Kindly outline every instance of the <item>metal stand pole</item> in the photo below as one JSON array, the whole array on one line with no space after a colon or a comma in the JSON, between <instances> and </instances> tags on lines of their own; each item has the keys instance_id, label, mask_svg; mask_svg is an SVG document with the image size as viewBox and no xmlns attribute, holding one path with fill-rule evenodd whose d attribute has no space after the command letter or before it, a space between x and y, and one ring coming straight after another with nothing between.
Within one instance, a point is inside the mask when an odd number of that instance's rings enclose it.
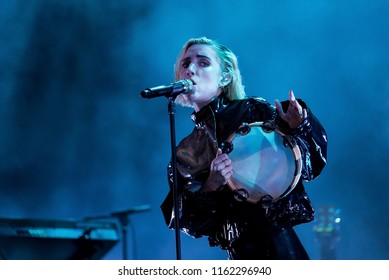
<instances>
[{"instance_id":1,"label":"metal stand pole","mask_svg":"<svg viewBox=\"0 0 389 280\"><path fill-rule=\"evenodd\" d=\"M177 171L176 146L175 123L175 105L174 98L170 97L172 98L168 98L168 111L170 118L170 126L171 144L172 160L173 182L173 187L172 194L173 192L174 213L174 227L175 231L176 249L176 259L181 261L181 249L180 232L179 219L178 196L177 175Z\"/></svg>"}]
</instances>

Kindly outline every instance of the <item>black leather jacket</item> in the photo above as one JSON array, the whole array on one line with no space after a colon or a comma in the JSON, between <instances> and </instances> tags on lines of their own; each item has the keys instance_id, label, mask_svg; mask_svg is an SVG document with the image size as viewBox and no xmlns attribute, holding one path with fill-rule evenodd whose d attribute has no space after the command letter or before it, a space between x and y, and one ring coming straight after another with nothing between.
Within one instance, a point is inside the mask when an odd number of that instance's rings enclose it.
<instances>
[{"instance_id":1,"label":"black leather jacket","mask_svg":"<svg viewBox=\"0 0 389 280\"><path fill-rule=\"evenodd\" d=\"M192 119L196 123L192 133L181 141L177 148L177 179L179 203L180 228L185 233L196 238L207 236L211 246L219 246L226 250L233 241L237 239L242 231L250 230L269 222L286 223L291 226L311 221L314 217L314 209L301 181L310 181L319 175L326 163L327 138L325 130L303 101L299 100L300 104L307 109L308 116L304 123L295 129L291 129L277 114L275 108L263 99L259 98L248 98L241 100L230 100L223 96L212 102L198 112L192 114ZM249 123L267 120L273 120L284 134L293 136L301 150L302 158L302 171L300 179L293 191L266 209L253 203L237 201L234 197L233 192L226 186L218 191L203 193L198 192L208 177L211 162L215 157L217 149L225 141L237 130L242 123ZM166 223L169 228L174 228L174 223L172 191L170 191L161 206ZM173 184L171 166L169 163L168 174L170 189ZM289 103L285 100L282 104L285 112Z\"/></svg>"}]
</instances>

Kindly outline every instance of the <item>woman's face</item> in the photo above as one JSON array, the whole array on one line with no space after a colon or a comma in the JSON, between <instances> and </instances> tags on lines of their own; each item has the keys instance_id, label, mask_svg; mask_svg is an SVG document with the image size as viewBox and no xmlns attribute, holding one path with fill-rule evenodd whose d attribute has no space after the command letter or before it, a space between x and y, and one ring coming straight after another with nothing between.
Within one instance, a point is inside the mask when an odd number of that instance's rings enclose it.
<instances>
[{"instance_id":1,"label":"woman's face","mask_svg":"<svg viewBox=\"0 0 389 280\"><path fill-rule=\"evenodd\" d=\"M193 88L188 94L183 94L183 98L189 102L197 112L221 93L220 83L222 79L222 73L220 65L217 59L216 51L209 47L211 46L198 44L190 47L183 56L180 62L178 71L179 79L191 79L194 84Z\"/></svg>"}]
</instances>

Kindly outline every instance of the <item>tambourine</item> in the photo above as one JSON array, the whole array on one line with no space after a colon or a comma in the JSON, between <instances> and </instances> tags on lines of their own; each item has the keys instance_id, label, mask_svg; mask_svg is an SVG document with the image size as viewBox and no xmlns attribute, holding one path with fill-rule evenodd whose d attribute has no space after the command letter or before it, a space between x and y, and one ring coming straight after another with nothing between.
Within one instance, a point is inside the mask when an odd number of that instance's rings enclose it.
<instances>
[{"instance_id":1,"label":"tambourine","mask_svg":"<svg viewBox=\"0 0 389 280\"><path fill-rule=\"evenodd\" d=\"M232 134L222 145L222 150L227 153L232 162L233 168L233 174L226 184L234 191L236 199L258 204L265 208L267 208L275 202L289 194L295 187L300 178L302 166L301 153L300 149L292 137L284 134L275 126L273 122L254 122L256 123L243 124L239 127L238 131Z\"/></svg>"}]
</instances>

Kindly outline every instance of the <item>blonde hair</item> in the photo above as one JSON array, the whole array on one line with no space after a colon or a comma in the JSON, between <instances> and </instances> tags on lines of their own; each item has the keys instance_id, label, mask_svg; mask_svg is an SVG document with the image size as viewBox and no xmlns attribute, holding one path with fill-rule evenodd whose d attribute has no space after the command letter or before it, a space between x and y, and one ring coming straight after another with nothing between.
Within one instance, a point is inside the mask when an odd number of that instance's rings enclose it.
<instances>
[{"instance_id":1,"label":"blonde hair","mask_svg":"<svg viewBox=\"0 0 389 280\"><path fill-rule=\"evenodd\" d=\"M223 93L231 100L238 99L242 99L246 96L243 84L242 83L242 79L238 65L238 61L236 56L231 50L215 41L204 37L199 38L193 38L188 40L184 45L177 57L175 65L174 64L175 82L179 79L180 62L187 51L191 46L200 44L209 46L214 49L217 55L217 59L220 65L222 73L228 74L231 80L223 89ZM180 95L176 99L176 103L185 106L191 107L191 104L187 101Z\"/></svg>"}]
</instances>

